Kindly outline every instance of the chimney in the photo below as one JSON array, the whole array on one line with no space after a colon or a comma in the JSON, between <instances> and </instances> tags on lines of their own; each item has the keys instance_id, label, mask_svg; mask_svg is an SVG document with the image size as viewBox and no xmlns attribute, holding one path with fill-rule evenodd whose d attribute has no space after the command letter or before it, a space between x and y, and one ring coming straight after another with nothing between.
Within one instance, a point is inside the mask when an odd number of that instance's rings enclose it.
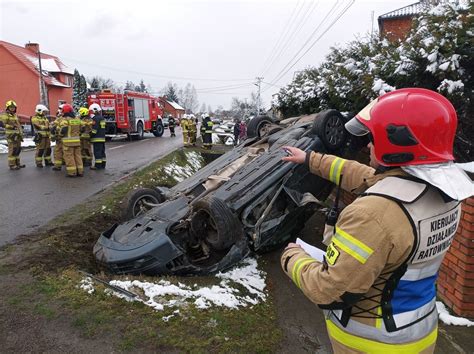
<instances>
[{"instance_id":1,"label":"chimney","mask_svg":"<svg viewBox=\"0 0 474 354\"><path fill-rule=\"evenodd\" d=\"M37 43L27 43L26 45L25 43L25 48L31 51L36 54L39 52L39 44Z\"/></svg>"}]
</instances>

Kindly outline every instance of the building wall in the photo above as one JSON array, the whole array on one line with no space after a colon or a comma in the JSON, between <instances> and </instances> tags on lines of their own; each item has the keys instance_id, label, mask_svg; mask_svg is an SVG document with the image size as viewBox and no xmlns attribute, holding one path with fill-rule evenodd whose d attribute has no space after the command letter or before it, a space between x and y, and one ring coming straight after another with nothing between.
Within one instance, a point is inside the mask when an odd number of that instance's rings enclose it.
<instances>
[{"instance_id":1,"label":"building wall","mask_svg":"<svg viewBox=\"0 0 474 354\"><path fill-rule=\"evenodd\" d=\"M381 35L391 40L401 39L405 39L410 30L412 25L412 21L411 17L406 17L402 18L388 19L381 20L379 27Z\"/></svg>"},{"instance_id":2,"label":"building wall","mask_svg":"<svg viewBox=\"0 0 474 354\"><path fill-rule=\"evenodd\" d=\"M39 78L35 74L4 48L0 46L0 109L2 112L5 108L5 102L11 99L15 100L18 106L17 114L20 115L30 116L34 114L34 110L40 99L39 90Z\"/></svg>"},{"instance_id":3,"label":"building wall","mask_svg":"<svg viewBox=\"0 0 474 354\"><path fill-rule=\"evenodd\" d=\"M72 103L72 95L73 89L71 88L67 88L52 86L48 86L48 95L50 114L55 116L59 105L59 101L64 101L68 103Z\"/></svg>"}]
</instances>

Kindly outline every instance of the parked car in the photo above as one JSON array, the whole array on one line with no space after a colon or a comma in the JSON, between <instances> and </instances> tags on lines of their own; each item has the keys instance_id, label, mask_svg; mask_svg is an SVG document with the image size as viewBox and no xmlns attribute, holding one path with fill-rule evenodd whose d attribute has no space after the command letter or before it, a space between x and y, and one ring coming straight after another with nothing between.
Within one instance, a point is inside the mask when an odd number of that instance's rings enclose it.
<instances>
[{"instance_id":1,"label":"parked car","mask_svg":"<svg viewBox=\"0 0 474 354\"><path fill-rule=\"evenodd\" d=\"M168 117L164 117L163 119L162 117L162 121L164 128L168 128L169 124L169 119Z\"/></svg>"},{"instance_id":2,"label":"parked car","mask_svg":"<svg viewBox=\"0 0 474 354\"><path fill-rule=\"evenodd\" d=\"M302 229L305 223L331 192L333 185L328 181L310 173L306 166L281 161L285 153L281 146L290 145L303 149L340 154L350 151L348 135L344 127L346 119L336 110L328 110L317 114L287 119L276 124L265 116L257 117L249 125L249 139L172 188L141 189L130 192L123 204L126 221L103 232L96 243L93 252L98 262L111 272L119 274L141 274L154 275L177 274L206 274L216 272L232 266L252 252L262 252L283 244Z\"/></svg>"}]
</instances>

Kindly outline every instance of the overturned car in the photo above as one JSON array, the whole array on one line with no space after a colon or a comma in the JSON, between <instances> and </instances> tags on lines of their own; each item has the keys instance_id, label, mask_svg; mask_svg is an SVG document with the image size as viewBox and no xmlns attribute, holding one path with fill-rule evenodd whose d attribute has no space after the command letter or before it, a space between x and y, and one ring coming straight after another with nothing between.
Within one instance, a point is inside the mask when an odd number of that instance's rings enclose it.
<instances>
[{"instance_id":1,"label":"overturned car","mask_svg":"<svg viewBox=\"0 0 474 354\"><path fill-rule=\"evenodd\" d=\"M119 274L136 274L159 275L174 274L185 275L217 272L233 265L252 252L262 252L281 245L301 230L305 223L331 192L332 183L310 173L307 166L284 162L280 159L285 156L284 145L296 146L304 150L313 150L343 155L348 149L348 135L344 128L345 118L336 110L329 110L316 114L292 118L276 123L264 116L255 118L250 122L248 132L249 138L190 177L170 189L163 188L136 190L128 197L128 221L114 225L100 236L93 249L97 261L111 272Z\"/></svg>"}]
</instances>

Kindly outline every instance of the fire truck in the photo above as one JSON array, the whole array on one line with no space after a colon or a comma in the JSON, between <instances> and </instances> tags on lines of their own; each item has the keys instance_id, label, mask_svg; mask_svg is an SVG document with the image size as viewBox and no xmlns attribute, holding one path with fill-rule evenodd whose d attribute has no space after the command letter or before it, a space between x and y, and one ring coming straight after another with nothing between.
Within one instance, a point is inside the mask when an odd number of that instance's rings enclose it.
<instances>
[{"instance_id":1,"label":"fire truck","mask_svg":"<svg viewBox=\"0 0 474 354\"><path fill-rule=\"evenodd\" d=\"M147 93L124 90L124 93L114 93L109 90L104 90L99 93L92 94L88 96L88 104L97 103L101 106L103 115L106 121L106 138L110 139L115 136L126 135L130 138L142 139L145 132L151 132L157 137L162 137L164 130L164 126L162 120L163 111L158 98Z\"/></svg>"}]
</instances>

